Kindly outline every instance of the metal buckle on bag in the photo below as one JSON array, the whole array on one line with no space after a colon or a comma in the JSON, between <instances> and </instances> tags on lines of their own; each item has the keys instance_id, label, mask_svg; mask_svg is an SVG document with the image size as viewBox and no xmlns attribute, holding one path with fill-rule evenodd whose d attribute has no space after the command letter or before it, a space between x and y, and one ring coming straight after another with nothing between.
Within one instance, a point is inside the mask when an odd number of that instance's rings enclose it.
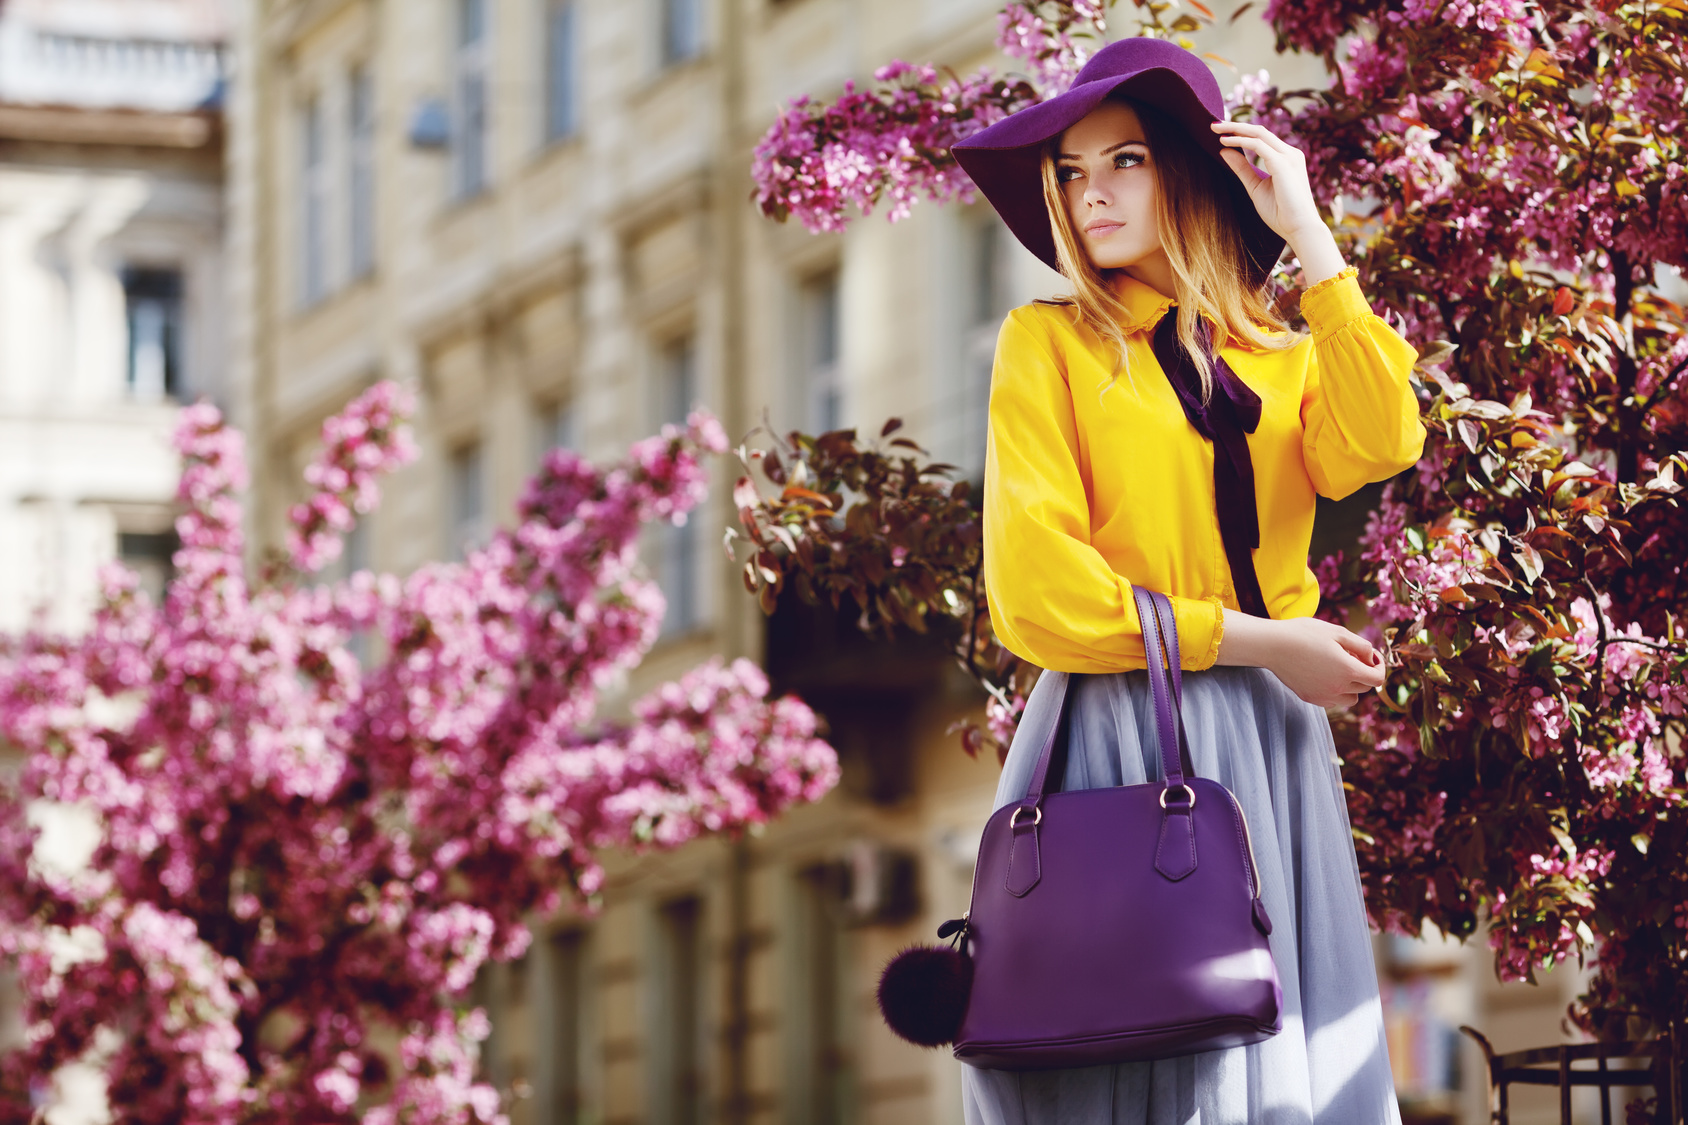
<instances>
[{"instance_id":1,"label":"metal buckle on bag","mask_svg":"<svg viewBox=\"0 0 1688 1125\"><path fill-rule=\"evenodd\" d=\"M1020 814L1027 810L1025 806L1019 806L1011 816L1010 824L1011 830L1017 828ZM1036 827L1041 823L1042 815L1041 806L1034 806L1033 809L1035 816L1031 826Z\"/></svg>"},{"instance_id":2,"label":"metal buckle on bag","mask_svg":"<svg viewBox=\"0 0 1688 1125\"><path fill-rule=\"evenodd\" d=\"M1164 811L1167 807L1167 796L1174 788L1183 790L1187 798L1186 809L1193 810L1196 798L1195 791L1188 785L1182 783L1175 787L1164 787L1159 798L1160 806Z\"/></svg>"}]
</instances>

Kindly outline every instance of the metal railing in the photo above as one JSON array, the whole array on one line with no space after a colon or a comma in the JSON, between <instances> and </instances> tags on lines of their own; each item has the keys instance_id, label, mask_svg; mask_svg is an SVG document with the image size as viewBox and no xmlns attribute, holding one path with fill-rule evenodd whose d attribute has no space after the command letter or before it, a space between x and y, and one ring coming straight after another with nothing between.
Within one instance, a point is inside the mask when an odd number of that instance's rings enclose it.
<instances>
[{"instance_id":1,"label":"metal railing","mask_svg":"<svg viewBox=\"0 0 1688 1125\"><path fill-rule=\"evenodd\" d=\"M1599 1088L1601 1099L1600 1125L1613 1125L1612 1090L1652 1087L1659 1103L1655 1121L1676 1125L1686 1125L1680 1029L1653 1040L1562 1045L1497 1054L1486 1037L1470 1026L1460 1026L1460 1031L1473 1039L1482 1050L1488 1070L1490 1125L1510 1125L1510 1086L1515 1085L1549 1086L1559 1089L1560 1125L1572 1125L1572 1096L1574 1088ZM1612 1068L1613 1060L1650 1059L1651 1066L1643 1068ZM1579 1068L1573 1064L1593 1061L1593 1068Z\"/></svg>"}]
</instances>

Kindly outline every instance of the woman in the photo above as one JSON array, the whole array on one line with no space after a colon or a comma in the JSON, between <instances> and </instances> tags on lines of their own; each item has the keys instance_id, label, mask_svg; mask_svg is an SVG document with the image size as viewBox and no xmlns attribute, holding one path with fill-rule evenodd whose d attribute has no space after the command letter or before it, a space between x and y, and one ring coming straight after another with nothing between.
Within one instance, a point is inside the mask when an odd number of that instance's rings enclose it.
<instances>
[{"instance_id":1,"label":"woman","mask_svg":"<svg viewBox=\"0 0 1688 1125\"><path fill-rule=\"evenodd\" d=\"M1307 563L1316 492L1336 499L1412 465L1425 437L1408 377L1417 353L1371 311L1316 207L1300 153L1259 125L1223 121L1218 84L1196 56L1165 41L1132 38L1098 51L1067 94L1004 120L956 147L955 154L1019 238L1072 282L1072 297L1015 309L1001 330L992 390L985 486L985 574L995 630L1010 651L1044 668L1005 763L996 808L1023 798L1035 758L1056 718L1054 700L1063 678L1070 694L1067 790L1158 780L1141 628L1133 605L1132 582L1171 595L1185 670L1183 707L1197 772L1235 792L1251 825L1284 1000L1282 1032L1254 1045L1152 1062L1037 1073L964 1068L965 1119L972 1125L1089 1125L1093 1123L1395 1125L1398 1121L1358 871L1325 707L1349 705L1383 683L1383 659L1365 639L1313 617L1320 591ZM1268 305L1263 282L1287 242L1306 277L1301 309L1312 335L1294 335Z\"/></svg>"}]
</instances>

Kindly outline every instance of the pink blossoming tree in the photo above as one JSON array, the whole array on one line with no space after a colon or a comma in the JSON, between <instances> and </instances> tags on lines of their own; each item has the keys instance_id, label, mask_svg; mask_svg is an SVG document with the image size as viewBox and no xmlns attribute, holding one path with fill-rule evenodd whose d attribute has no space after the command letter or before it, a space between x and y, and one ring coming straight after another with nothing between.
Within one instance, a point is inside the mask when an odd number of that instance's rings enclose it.
<instances>
[{"instance_id":1,"label":"pink blossoming tree","mask_svg":"<svg viewBox=\"0 0 1688 1125\"><path fill-rule=\"evenodd\" d=\"M624 462L603 469L554 450L520 502L519 521L459 564L429 564L405 579L363 572L335 584L310 579L340 552L340 536L377 502L376 476L412 457L400 389L380 383L324 426L324 451L306 474L315 493L292 512L288 556L253 584L242 566L243 443L209 405L186 408L177 439L184 458L176 576L155 606L116 568L88 632L77 639L33 634L0 647L0 739L24 755L20 777L0 798L0 950L19 970L27 1041L0 1061L0 1121L30 1121L56 1068L79 1059L104 1066L113 1107L122 1121L451 1123L501 1120L497 1092L474 1079L475 1044L489 1028L461 999L483 963L519 956L530 941L526 919L599 891L603 847L673 846L703 834L739 831L829 790L838 765L801 702L767 699L767 680L750 663L708 664L637 702L627 725L595 718L596 692L654 643L664 601L636 566L635 539L645 520L682 518L704 495L703 455L725 446L718 424L705 414L635 445ZM76 805L97 816L102 836L90 863L67 871L35 852L29 808L44 801ZM358 633L379 637L383 656L363 666L348 643Z\"/></svg>"},{"instance_id":2,"label":"pink blossoming tree","mask_svg":"<svg viewBox=\"0 0 1688 1125\"><path fill-rule=\"evenodd\" d=\"M1427 923L1464 937L1486 916L1499 974L1513 980L1574 955L1594 957L1595 977L1572 1013L1585 1028L1608 1037L1678 1030L1688 1009L1688 636L1688 516L1680 502L1688 451L1688 312L1670 296L1688 262L1688 11L1681 0L1273 0L1267 11L1281 46L1322 55L1334 80L1329 90L1278 91L1263 73L1242 81L1232 99L1235 115L1257 119L1304 149L1315 191L1367 292L1418 348L1430 442L1419 468L1391 484L1354 555L1317 561L1328 612L1392 647L1390 682L1337 725L1372 918L1382 928L1415 934ZM784 440L783 455L744 454L785 489L766 499L747 476L738 493L743 533L755 548L745 582L768 603L787 587L809 597L854 600L865 627L943 630L992 695L990 736L1010 735L1028 673L991 638L978 586L977 516L917 450L863 444L851 433ZM939 201L965 197L970 187L942 148L963 132L1061 86L1101 31L1101 10L1082 0L1015 1L1003 9L1001 48L1033 71L1029 82L987 76L941 87L922 69L918 95L849 92L835 104L795 103L763 141L756 172L765 212L829 230L886 194L896 218L917 194ZM1138 6L1144 33L1178 35L1202 24L1208 11L1162 26L1171 5ZM1286 261L1275 280L1288 290L1297 282ZM860 472L864 460L901 471ZM854 137L889 127L866 146Z\"/></svg>"}]
</instances>

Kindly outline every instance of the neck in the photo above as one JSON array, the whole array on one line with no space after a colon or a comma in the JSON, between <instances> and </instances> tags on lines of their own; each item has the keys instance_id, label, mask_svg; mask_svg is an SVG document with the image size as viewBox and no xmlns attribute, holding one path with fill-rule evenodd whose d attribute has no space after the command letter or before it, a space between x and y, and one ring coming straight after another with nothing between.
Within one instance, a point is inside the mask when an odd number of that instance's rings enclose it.
<instances>
[{"instance_id":1,"label":"neck","mask_svg":"<svg viewBox=\"0 0 1688 1125\"><path fill-rule=\"evenodd\" d=\"M1123 268L1119 271L1154 289L1163 296L1170 298L1176 298L1176 281L1170 262L1164 250L1157 250L1155 254Z\"/></svg>"}]
</instances>

